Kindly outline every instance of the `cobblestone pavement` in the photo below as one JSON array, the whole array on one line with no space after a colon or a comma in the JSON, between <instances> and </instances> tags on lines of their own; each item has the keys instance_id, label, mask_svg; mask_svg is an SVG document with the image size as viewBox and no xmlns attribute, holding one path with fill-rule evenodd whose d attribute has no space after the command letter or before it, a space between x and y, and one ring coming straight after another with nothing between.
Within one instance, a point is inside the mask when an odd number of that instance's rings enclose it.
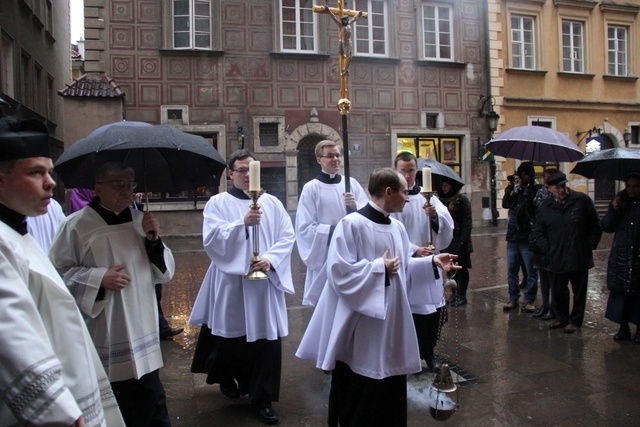
<instances>
[{"instance_id":1,"label":"cobblestone pavement","mask_svg":"<svg viewBox=\"0 0 640 427\"><path fill-rule=\"evenodd\" d=\"M549 331L547 322L535 320L521 310L504 313L501 305L508 301L506 272L504 228L488 228L474 230L474 251L468 306L451 308L449 322L444 329L436 353L451 363L459 388L450 396L459 402L459 410L445 424L457 426L640 426L640 345L631 342L614 342L612 338L618 326L604 319L607 292L604 284L611 237L605 234L596 254L596 267L590 271L587 313L583 327L576 334L565 334L560 330ZM166 238L176 257L177 273L171 284L165 287L163 308L172 326L186 328L185 333L162 343L165 365L161 373L168 396L169 411L174 426L261 426L246 397L235 400L226 399L216 386L206 385L203 374L190 374L189 368L199 329L187 325L188 316L209 263L198 238ZM313 309L301 305L304 269L294 249L294 279L297 294L287 297L291 335L283 339L283 370L280 402L274 403L274 409L279 413L281 426L325 426L330 376L324 374L309 361L297 359L294 354ZM429 414L425 393L433 378L431 373L409 377L409 426L422 426L435 423Z\"/></svg>"}]
</instances>

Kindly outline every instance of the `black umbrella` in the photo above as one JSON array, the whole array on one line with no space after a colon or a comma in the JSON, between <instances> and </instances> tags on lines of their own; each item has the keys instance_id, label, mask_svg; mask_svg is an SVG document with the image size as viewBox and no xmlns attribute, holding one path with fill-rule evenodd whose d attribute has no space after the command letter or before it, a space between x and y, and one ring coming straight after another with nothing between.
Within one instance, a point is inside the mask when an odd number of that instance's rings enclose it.
<instances>
[{"instance_id":1,"label":"black umbrella","mask_svg":"<svg viewBox=\"0 0 640 427\"><path fill-rule=\"evenodd\" d=\"M430 167L431 169L433 190L436 191L441 187L442 178L449 178L449 179L459 183L463 186L464 183L460 176L450 167L437 161L432 159L418 158L417 160L417 164L419 172L425 167Z\"/></svg>"},{"instance_id":2,"label":"black umbrella","mask_svg":"<svg viewBox=\"0 0 640 427\"><path fill-rule=\"evenodd\" d=\"M619 147L597 151L589 154L581 160L577 162L571 173L579 174L589 178L624 180L632 172L640 172L640 150L636 149L626 148Z\"/></svg>"},{"instance_id":3,"label":"black umbrella","mask_svg":"<svg viewBox=\"0 0 640 427\"><path fill-rule=\"evenodd\" d=\"M558 131L549 128L538 126L518 126L503 132L485 144L486 149L492 153L503 157L541 162L572 162L582 159L584 155L577 145L566 136Z\"/></svg>"},{"instance_id":4,"label":"black umbrella","mask_svg":"<svg viewBox=\"0 0 640 427\"><path fill-rule=\"evenodd\" d=\"M100 127L68 148L55 163L55 170L61 177L66 186L70 188L94 188L96 171L103 164L110 161L120 161L124 166L133 168L140 191L149 192L177 192L194 189L204 186L213 187L218 186L226 165L224 160L210 142L202 137L180 131L168 125L152 125L140 122L123 121Z\"/></svg>"}]
</instances>

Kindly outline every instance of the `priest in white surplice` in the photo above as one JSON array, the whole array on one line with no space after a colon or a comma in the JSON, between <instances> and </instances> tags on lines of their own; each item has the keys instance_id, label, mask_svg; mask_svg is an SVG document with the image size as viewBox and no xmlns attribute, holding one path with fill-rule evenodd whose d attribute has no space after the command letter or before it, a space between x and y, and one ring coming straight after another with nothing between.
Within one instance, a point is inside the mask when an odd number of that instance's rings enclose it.
<instances>
[{"instance_id":1,"label":"priest in white surplice","mask_svg":"<svg viewBox=\"0 0 640 427\"><path fill-rule=\"evenodd\" d=\"M340 149L334 140L322 140L315 147L316 160L321 165L321 171L319 175L305 184L301 193L297 208L295 224L297 248L302 261L307 267L302 305L316 305L326 281L326 276L323 269L327 256L328 247L336 225L347 213L355 211L365 205L368 201L366 194L359 183L355 179L350 178L350 193L345 193L345 178L338 173L341 165L341 156Z\"/></svg>"},{"instance_id":2,"label":"priest in white surplice","mask_svg":"<svg viewBox=\"0 0 640 427\"><path fill-rule=\"evenodd\" d=\"M58 274L37 242L27 231L26 217L33 217L45 214L52 200L52 191L56 184L50 175L53 169L50 153L47 129L40 121L5 118L0 121L0 394L0 425L123 426L123 422L106 375L78 308Z\"/></svg>"},{"instance_id":3,"label":"priest in white surplice","mask_svg":"<svg viewBox=\"0 0 640 427\"><path fill-rule=\"evenodd\" d=\"M227 192L213 196L204 208L203 243L211 262L194 305L189 321L191 325L200 325L201 329L191 369L195 373L206 373L208 384L218 383L223 394L233 400L248 393L251 401L256 407L260 421L271 424L279 420L270 403L279 400L281 372L281 337L288 335L288 324L285 293L294 294L291 272L291 254L295 238L289 214L277 198L265 193L257 200L261 210L250 210L252 201L246 193L249 188L249 166L256 156L247 150L238 150L229 157L228 167L233 186ZM252 264L253 248L253 227L259 223L259 252L261 261ZM258 270L266 271L268 280L246 280L245 274Z\"/></svg>"},{"instance_id":4,"label":"priest in white surplice","mask_svg":"<svg viewBox=\"0 0 640 427\"><path fill-rule=\"evenodd\" d=\"M416 176L418 171L416 158L411 152L402 152L396 156L394 163L395 169L403 175L407 181L409 192L409 201L402 211L391 215L403 223L414 249L414 256L425 256L433 253L427 246L431 242L437 250L448 247L453 237L454 222L448 210L435 194L430 199L431 206L423 207L426 201L421 193L422 187L416 183ZM439 371L440 363L435 356L435 349L441 328L447 321L447 314L444 298L436 304L417 304L413 302L414 296L410 293L408 297L410 302L417 335L421 359L425 361L428 368L434 371ZM436 279L436 286L443 286L443 278Z\"/></svg>"},{"instance_id":5,"label":"priest in white surplice","mask_svg":"<svg viewBox=\"0 0 640 427\"><path fill-rule=\"evenodd\" d=\"M327 282L296 354L299 358L314 359L318 368L333 371L329 401L329 426L402 426L407 424L406 374L420 372L421 366L417 341L407 294L406 283L414 283L421 288L415 291L416 303L431 304L442 299L442 289L434 284L439 274L438 267L448 270L455 267L452 260L455 256L444 254L413 259L411 245L403 225L388 215L393 212L400 212L408 200L407 181L392 168L376 169L371 175L368 188L372 198L367 205L355 213L348 215L338 223L330 247L327 262ZM411 281L412 276L421 276L422 280Z\"/></svg>"},{"instance_id":6,"label":"priest in white surplice","mask_svg":"<svg viewBox=\"0 0 640 427\"><path fill-rule=\"evenodd\" d=\"M60 273L84 315L89 330L111 383L127 425L141 425L166 426L170 424L166 406L166 396L158 374L163 364L159 340L158 315L155 291L155 283L168 283L174 274L175 266L173 255L159 237L159 225L150 212L143 213L131 207L135 184L133 170L114 162L103 164L97 171L94 191L96 196L87 206L68 217L61 225L50 252L50 258Z\"/></svg>"}]
</instances>

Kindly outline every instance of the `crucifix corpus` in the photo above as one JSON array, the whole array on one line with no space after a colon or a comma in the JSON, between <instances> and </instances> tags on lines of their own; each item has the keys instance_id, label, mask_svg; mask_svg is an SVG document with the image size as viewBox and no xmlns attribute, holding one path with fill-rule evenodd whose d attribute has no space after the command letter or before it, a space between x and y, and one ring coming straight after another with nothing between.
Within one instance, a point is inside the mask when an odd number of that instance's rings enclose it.
<instances>
[{"instance_id":1,"label":"crucifix corpus","mask_svg":"<svg viewBox=\"0 0 640 427\"><path fill-rule=\"evenodd\" d=\"M339 55L340 93L340 99L337 105L339 111L342 116L342 124L343 146L345 182L345 191L350 193L349 155L348 136L348 127L347 116L351 107L351 103L348 99L347 80L349 74L348 70L352 54L351 37L352 33L351 24L355 22L358 18L367 18L367 12L344 9L345 0L338 0L337 8L329 7L325 5L322 6L314 5L312 10L317 13L328 14L334 22L338 25Z\"/></svg>"}]
</instances>

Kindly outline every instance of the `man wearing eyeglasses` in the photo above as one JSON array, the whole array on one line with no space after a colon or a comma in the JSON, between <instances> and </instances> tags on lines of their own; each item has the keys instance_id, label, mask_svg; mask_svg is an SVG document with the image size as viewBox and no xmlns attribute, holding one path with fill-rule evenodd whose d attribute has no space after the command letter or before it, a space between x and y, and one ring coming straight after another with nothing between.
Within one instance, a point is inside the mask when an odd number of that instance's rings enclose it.
<instances>
[{"instance_id":1,"label":"man wearing eyeglasses","mask_svg":"<svg viewBox=\"0 0 640 427\"><path fill-rule=\"evenodd\" d=\"M548 329L564 329L564 333L574 333L582 326L585 312L589 269L594 267L593 250L597 249L602 233L599 217L592 200L585 194L567 188L567 179L565 173L557 172L547 179L546 184L553 197L546 200L541 204L536 216L536 223L530 239L529 245L534 252L544 256L546 268L552 272L551 283L556 318ZM570 312L570 293L568 287L570 282L573 293L573 306Z\"/></svg>"},{"instance_id":2,"label":"man wearing eyeglasses","mask_svg":"<svg viewBox=\"0 0 640 427\"><path fill-rule=\"evenodd\" d=\"M97 171L94 192L96 196L86 207L68 217L61 225L50 252L50 257L79 306L104 366L126 423L132 426L170 426L165 393L158 371L163 365L159 341L158 318L155 291L155 283L169 283L175 271L174 257L159 236L159 225L150 212L142 212L132 208L133 191L136 187L133 170L114 162L108 162Z\"/></svg>"},{"instance_id":3,"label":"man wearing eyeglasses","mask_svg":"<svg viewBox=\"0 0 640 427\"><path fill-rule=\"evenodd\" d=\"M299 199L295 223L298 250L302 260L307 267L303 300L303 304L315 306L322 291L326 278L323 267L327 257L327 251L335 226L348 212L352 212L362 207L368 203L368 198L361 186L355 179L350 178L350 192L345 192L345 180L338 172L341 166L341 155L340 150L336 142L329 140L322 140L315 147L316 158L321 167L321 173L316 177L304 185Z\"/></svg>"}]
</instances>

